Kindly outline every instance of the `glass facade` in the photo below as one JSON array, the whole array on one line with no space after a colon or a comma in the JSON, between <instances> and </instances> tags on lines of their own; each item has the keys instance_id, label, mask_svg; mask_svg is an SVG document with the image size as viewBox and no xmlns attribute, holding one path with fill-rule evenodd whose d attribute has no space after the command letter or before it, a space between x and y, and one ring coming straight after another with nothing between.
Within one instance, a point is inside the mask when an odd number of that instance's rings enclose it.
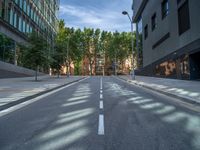
<instances>
[{"instance_id":1,"label":"glass facade","mask_svg":"<svg viewBox=\"0 0 200 150\"><path fill-rule=\"evenodd\" d=\"M8 38L4 35L0 33L0 61L4 61L5 62L14 64L14 60L15 52L14 53L15 49L15 43L12 39Z\"/></svg>"},{"instance_id":2,"label":"glass facade","mask_svg":"<svg viewBox=\"0 0 200 150\"><path fill-rule=\"evenodd\" d=\"M142 17L139 17L138 22L136 22L137 36L137 42L138 56L138 68L142 68L143 66L143 30Z\"/></svg>"},{"instance_id":3,"label":"glass facade","mask_svg":"<svg viewBox=\"0 0 200 150\"><path fill-rule=\"evenodd\" d=\"M17 52L16 48L17 46L17 42L26 41L29 34L33 32L36 32L44 37L49 45L49 52L54 49L54 44L55 38L57 31L57 22L58 24L57 14L59 7L59 0L0 0L0 24L3 28L2 33L0 33L0 61L2 61L10 63L17 64Z\"/></svg>"},{"instance_id":4,"label":"glass facade","mask_svg":"<svg viewBox=\"0 0 200 150\"><path fill-rule=\"evenodd\" d=\"M57 16L56 16L59 6L59 0L0 0L0 20L7 23L11 26L13 30L17 30L21 35L25 36L30 33L34 31L37 32L45 37L50 44L53 43L57 30Z\"/></svg>"}]
</instances>

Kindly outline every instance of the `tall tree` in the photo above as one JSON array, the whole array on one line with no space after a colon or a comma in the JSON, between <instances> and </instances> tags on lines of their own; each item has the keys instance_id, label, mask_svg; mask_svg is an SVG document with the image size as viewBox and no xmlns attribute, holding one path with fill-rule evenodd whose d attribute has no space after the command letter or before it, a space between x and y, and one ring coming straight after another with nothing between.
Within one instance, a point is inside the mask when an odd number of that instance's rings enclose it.
<instances>
[{"instance_id":1,"label":"tall tree","mask_svg":"<svg viewBox=\"0 0 200 150\"><path fill-rule=\"evenodd\" d=\"M68 54L66 54L68 42L68 35L65 25L64 20L60 20L59 23L58 28L58 32L56 37L55 46L54 52L52 54L51 68L56 70L57 74L58 78L59 76L61 67L66 63L67 56L66 55Z\"/></svg>"},{"instance_id":2,"label":"tall tree","mask_svg":"<svg viewBox=\"0 0 200 150\"><path fill-rule=\"evenodd\" d=\"M38 33L33 32L30 36L28 40L29 44L22 47L20 48L23 48L23 52L24 52L23 56L24 62L24 66L35 70L35 81L37 81L38 71L40 67L43 68L41 67L47 66L48 62L49 63L48 59L47 50L47 45L46 41L43 37L43 36L36 34Z\"/></svg>"},{"instance_id":3,"label":"tall tree","mask_svg":"<svg viewBox=\"0 0 200 150\"><path fill-rule=\"evenodd\" d=\"M83 40L84 50L84 54L89 61L89 71L91 76L92 74L92 68L94 67L92 67L94 63L94 57L95 53L94 55L94 50L92 46L93 40L94 29L86 28L84 28L84 36Z\"/></svg>"},{"instance_id":4,"label":"tall tree","mask_svg":"<svg viewBox=\"0 0 200 150\"><path fill-rule=\"evenodd\" d=\"M132 54L131 43L131 33L127 32L117 32L111 33L113 32L102 31L99 29L84 28L84 30L76 29L65 27L64 21L62 19L59 24L59 32L57 38L58 48L63 50L59 50L59 54L62 54L65 64L68 68L72 63L75 67L76 74L80 74L81 67L86 69L89 73L91 75L95 74L96 72L97 57L99 57L99 53L101 58L104 57L105 64L104 68L110 70L114 64L120 66L120 68L123 68L123 64L125 64L126 60L131 58ZM56 58L59 59L58 54L56 54ZM81 66L81 64L84 65L85 66Z\"/></svg>"},{"instance_id":5,"label":"tall tree","mask_svg":"<svg viewBox=\"0 0 200 150\"><path fill-rule=\"evenodd\" d=\"M96 76L96 69L97 65L96 67L97 62L96 64L97 58L97 54L99 54L100 50L100 33L101 33L100 29L96 29L94 32L93 38L93 42L94 56L94 65L95 63L94 69L94 73Z\"/></svg>"},{"instance_id":6,"label":"tall tree","mask_svg":"<svg viewBox=\"0 0 200 150\"><path fill-rule=\"evenodd\" d=\"M55 69L57 73L57 76L59 79L60 71L64 62L63 51L63 45L62 45L58 43L56 43L56 45L54 49L54 52L53 52L50 65L53 70Z\"/></svg>"},{"instance_id":7,"label":"tall tree","mask_svg":"<svg viewBox=\"0 0 200 150\"><path fill-rule=\"evenodd\" d=\"M73 35L70 39L71 39L70 42L71 40L70 45L71 53L69 53L73 55L72 60L74 64L75 68L75 74L80 74L81 68L81 62L83 58L83 34L81 30L79 29L75 30L75 31Z\"/></svg>"}]
</instances>

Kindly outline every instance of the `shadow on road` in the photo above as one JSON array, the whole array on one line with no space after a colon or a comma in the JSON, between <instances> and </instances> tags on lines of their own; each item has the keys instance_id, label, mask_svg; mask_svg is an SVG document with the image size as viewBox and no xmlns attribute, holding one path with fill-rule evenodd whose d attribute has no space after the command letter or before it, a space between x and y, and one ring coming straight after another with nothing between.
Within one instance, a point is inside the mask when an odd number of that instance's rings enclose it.
<instances>
[{"instance_id":1,"label":"shadow on road","mask_svg":"<svg viewBox=\"0 0 200 150\"><path fill-rule=\"evenodd\" d=\"M106 89L109 93L106 97L114 97L109 99L114 101L109 101L109 103L115 103L115 105L111 105L107 110L111 112L107 113L107 117L113 112L118 116L117 120L113 120L110 122L115 122L115 124L120 124L123 119L123 132L117 131L112 131L117 133L112 137L122 137L119 139L123 139L130 134L131 140L132 143L118 141L124 145L128 147L132 144L136 147L140 147L140 149L157 149L161 150L165 149L198 150L200 149L200 119L199 114L182 107L178 104L170 103L169 97L156 95L157 94L148 93L139 88L128 85L126 83L116 80L116 84L107 80L106 85ZM119 110L118 105L121 105L123 110ZM119 150L120 149L124 148L119 145L118 146ZM120 135L116 134L120 132ZM123 115L120 115L121 112ZM115 108L117 109L115 112ZM119 114L116 113L120 112Z\"/></svg>"}]
</instances>

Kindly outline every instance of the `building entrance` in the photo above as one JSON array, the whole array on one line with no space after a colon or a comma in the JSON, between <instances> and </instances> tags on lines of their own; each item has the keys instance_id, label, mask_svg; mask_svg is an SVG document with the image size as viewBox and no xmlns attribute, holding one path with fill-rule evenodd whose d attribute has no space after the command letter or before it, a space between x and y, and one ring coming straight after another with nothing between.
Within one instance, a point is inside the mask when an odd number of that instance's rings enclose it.
<instances>
[{"instance_id":1,"label":"building entrance","mask_svg":"<svg viewBox=\"0 0 200 150\"><path fill-rule=\"evenodd\" d=\"M190 55L190 79L193 80L200 80L200 51L198 52L197 52L193 54Z\"/></svg>"}]
</instances>

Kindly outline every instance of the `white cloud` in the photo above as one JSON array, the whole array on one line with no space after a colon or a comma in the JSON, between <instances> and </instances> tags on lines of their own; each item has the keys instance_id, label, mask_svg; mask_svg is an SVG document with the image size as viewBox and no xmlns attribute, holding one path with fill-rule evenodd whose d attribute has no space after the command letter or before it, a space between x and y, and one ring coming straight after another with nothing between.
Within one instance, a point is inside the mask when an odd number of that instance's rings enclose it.
<instances>
[{"instance_id":1,"label":"white cloud","mask_svg":"<svg viewBox=\"0 0 200 150\"><path fill-rule=\"evenodd\" d=\"M79 19L79 21L83 23L95 25L101 23L102 23L102 19L99 17L97 13L91 10L86 10L85 8L81 7L66 5L64 5L60 7L60 15L65 16L65 15L69 15Z\"/></svg>"},{"instance_id":2,"label":"white cloud","mask_svg":"<svg viewBox=\"0 0 200 150\"><path fill-rule=\"evenodd\" d=\"M80 28L82 29L85 27L96 28L100 28L101 30L114 31L116 30L121 31L129 31L130 27L130 23L128 19L124 16L122 16L121 12L117 10L103 9L99 9L92 7L94 8L82 7L73 5L69 5L65 4L60 6L60 18L65 19L66 25L70 27Z\"/></svg>"}]
</instances>

